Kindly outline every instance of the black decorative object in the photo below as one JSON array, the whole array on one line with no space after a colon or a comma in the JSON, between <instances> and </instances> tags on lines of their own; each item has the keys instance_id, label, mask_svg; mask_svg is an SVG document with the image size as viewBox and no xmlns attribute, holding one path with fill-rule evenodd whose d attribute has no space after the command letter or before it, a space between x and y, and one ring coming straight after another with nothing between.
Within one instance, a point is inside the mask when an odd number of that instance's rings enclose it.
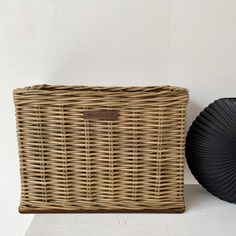
<instances>
[{"instance_id":1,"label":"black decorative object","mask_svg":"<svg viewBox=\"0 0 236 236\"><path fill-rule=\"evenodd\" d=\"M211 193L223 200L233 203L236 203L236 98L222 98L212 103L202 111L193 123L188 132L186 142L186 156L189 167L192 173L201 185Z\"/></svg>"}]
</instances>

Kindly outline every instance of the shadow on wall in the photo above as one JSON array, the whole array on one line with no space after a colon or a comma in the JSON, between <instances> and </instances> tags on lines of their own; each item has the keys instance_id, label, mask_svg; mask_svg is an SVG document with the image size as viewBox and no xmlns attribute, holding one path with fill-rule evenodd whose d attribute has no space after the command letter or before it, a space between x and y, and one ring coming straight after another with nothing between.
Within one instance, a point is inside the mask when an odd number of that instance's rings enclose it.
<instances>
[{"instance_id":1,"label":"shadow on wall","mask_svg":"<svg viewBox=\"0 0 236 236\"><path fill-rule=\"evenodd\" d=\"M186 131L186 135L188 131L192 123L199 114L204 108L198 104L193 100L190 98L187 108L187 114ZM186 160L185 161L185 183L188 184L193 184L198 183L192 175L188 167Z\"/></svg>"},{"instance_id":2,"label":"shadow on wall","mask_svg":"<svg viewBox=\"0 0 236 236\"><path fill-rule=\"evenodd\" d=\"M190 127L192 123L199 114L204 108L205 107L203 107L198 104L193 100L192 101L190 97L190 99L187 107L187 116L186 129L186 133L189 129L189 127Z\"/></svg>"},{"instance_id":3,"label":"shadow on wall","mask_svg":"<svg viewBox=\"0 0 236 236\"><path fill-rule=\"evenodd\" d=\"M89 49L87 44L82 50L72 43L69 48L65 51L60 52L58 56L50 66L50 70L48 73L47 84L51 84L56 85L60 84L69 85L87 85L94 86L98 85L103 86L129 86L136 85L134 86L166 85L168 81L163 69L150 67L147 65L142 65L142 61L129 60L122 53L119 56L111 55L108 49L103 51L99 50L94 52Z\"/></svg>"},{"instance_id":4,"label":"shadow on wall","mask_svg":"<svg viewBox=\"0 0 236 236\"><path fill-rule=\"evenodd\" d=\"M52 68L51 74L47 81L48 84L57 85L88 85L94 82L87 79L89 73L90 74L91 73L93 69L91 67L91 61L90 63L82 56L83 52L79 52L75 51L73 52L65 52L61 58L60 57L58 61L56 61Z\"/></svg>"}]
</instances>

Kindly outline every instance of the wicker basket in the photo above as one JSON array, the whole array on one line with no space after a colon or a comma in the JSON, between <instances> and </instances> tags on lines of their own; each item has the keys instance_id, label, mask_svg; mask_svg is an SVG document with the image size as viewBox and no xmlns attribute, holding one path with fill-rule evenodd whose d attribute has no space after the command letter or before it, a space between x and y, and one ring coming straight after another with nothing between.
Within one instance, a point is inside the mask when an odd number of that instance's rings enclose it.
<instances>
[{"instance_id":1,"label":"wicker basket","mask_svg":"<svg viewBox=\"0 0 236 236\"><path fill-rule=\"evenodd\" d=\"M19 209L21 213L88 212L184 212L183 186L185 131L185 115L188 93L186 89L168 86L154 87L105 87L63 86L38 85L14 90L14 98L16 113L18 142L20 161L21 187L21 201Z\"/></svg>"}]
</instances>

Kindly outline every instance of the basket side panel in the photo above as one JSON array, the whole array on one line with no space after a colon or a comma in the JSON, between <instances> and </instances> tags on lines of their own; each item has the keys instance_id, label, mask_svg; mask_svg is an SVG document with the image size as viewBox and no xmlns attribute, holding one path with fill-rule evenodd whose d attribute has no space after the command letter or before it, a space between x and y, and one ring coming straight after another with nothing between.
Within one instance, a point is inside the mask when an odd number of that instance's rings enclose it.
<instances>
[{"instance_id":1,"label":"basket side panel","mask_svg":"<svg viewBox=\"0 0 236 236\"><path fill-rule=\"evenodd\" d=\"M125 92L101 92L60 90L47 93L34 91L25 93L16 93L14 96L16 111L17 129L20 161L21 183L21 204L20 208L22 212L50 212L61 211L65 212L92 211L137 211L142 210L171 211L175 212L184 210L183 191L185 111L188 97L186 92L180 91L173 93L169 91L129 93ZM117 120L106 120L84 119L83 113L88 110L92 111L105 110L115 110L119 112Z\"/></svg>"}]
</instances>

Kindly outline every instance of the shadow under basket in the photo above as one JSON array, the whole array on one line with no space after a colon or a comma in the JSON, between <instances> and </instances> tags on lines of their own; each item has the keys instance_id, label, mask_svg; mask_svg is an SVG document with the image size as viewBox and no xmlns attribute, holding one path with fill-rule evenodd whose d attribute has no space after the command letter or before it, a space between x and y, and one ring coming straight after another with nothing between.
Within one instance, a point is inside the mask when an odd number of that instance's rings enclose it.
<instances>
[{"instance_id":1,"label":"shadow under basket","mask_svg":"<svg viewBox=\"0 0 236 236\"><path fill-rule=\"evenodd\" d=\"M136 87L103 87L35 85L31 87L14 89L14 100L16 113L17 131L20 163L21 185L21 200L19 209L20 213L72 213L129 212L142 213L146 212L175 213L185 212L183 192L184 180L185 115L188 98L187 89L170 86Z\"/></svg>"}]
</instances>

